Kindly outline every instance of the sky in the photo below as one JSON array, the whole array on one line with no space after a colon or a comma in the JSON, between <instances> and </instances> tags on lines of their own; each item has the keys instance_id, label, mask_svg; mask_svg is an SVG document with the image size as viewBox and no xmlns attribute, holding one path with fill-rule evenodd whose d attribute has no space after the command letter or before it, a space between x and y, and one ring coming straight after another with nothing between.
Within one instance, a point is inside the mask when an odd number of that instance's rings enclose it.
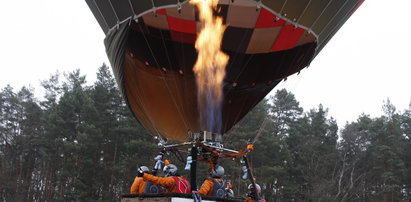
<instances>
[{"instance_id":1,"label":"sky","mask_svg":"<svg viewBox=\"0 0 411 202\"><path fill-rule=\"evenodd\" d=\"M284 88L292 92L305 110L315 108L320 104L329 109L329 115L336 119L341 128L346 122L355 121L363 113L368 114L372 117L382 116L382 105L388 98L400 113L409 108L411 100L411 18L408 14L411 7L411 0L366 0L363 4L328 43L307 69L302 70L300 74L291 76L284 82L280 83L274 90ZM103 42L105 36L84 0L15 0L11 1L0 1L0 88L4 88L8 83L17 90L24 86L31 86L35 88L37 97L42 97L40 81L48 79L57 70L61 73L80 69L82 74L86 74L90 84L95 80L97 69L104 63L109 64Z\"/></svg>"}]
</instances>

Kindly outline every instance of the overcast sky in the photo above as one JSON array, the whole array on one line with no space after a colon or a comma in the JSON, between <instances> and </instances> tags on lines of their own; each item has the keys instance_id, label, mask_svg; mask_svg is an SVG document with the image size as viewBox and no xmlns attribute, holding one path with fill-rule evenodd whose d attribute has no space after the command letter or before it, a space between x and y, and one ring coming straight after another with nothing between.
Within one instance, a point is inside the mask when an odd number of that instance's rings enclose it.
<instances>
[{"instance_id":1,"label":"overcast sky","mask_svg":"<svg viewBox=\"0 0 411 202\"><path fill-rule=\"evenodd\" d=\"M397 108L401 112L408 108L411 100L411 17L409 13L411 9L411 0L366 0L363 4L345 24L315 59L308 68L302 70L300 74L289 77L286 82L280 83L275 89L286 88L295 94L302 107L307 110L317 106L321 103L324 107L329 108L329 115L337 119L340 127L347 121L355 121L361 113L369 114L373 117L381 116L383 101L388 98ZM108 62L103 42L105 36L85 2L81 0L14 0L10 1L0 1L0 89L9 84L16 89L30 85L36 88L37 93L41 92L39 82L46 79L57 70L61 72L71 71L78 68L86 75L89 82L94 81L97 68Z\"/></svg>"}]
</instances>

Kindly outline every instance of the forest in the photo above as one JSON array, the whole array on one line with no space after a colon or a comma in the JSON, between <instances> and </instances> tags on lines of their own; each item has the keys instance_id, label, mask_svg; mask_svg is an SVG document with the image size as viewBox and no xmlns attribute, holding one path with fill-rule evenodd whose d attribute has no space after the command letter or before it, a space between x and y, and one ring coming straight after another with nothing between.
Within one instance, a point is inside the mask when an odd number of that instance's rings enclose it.
<instances>
[{"instance_id":1,"label":"forest","mask_svg":"<svg viewBox=\"0 0 411 202\"><path fill-rule=\"evenodd\" d=\"M87 84L86 77L78 70L60 75L56 73L40 83L45 92L41 99L36 97L32 88L26 87L17 90L8 85L0 89L0 201L118 201L122 194L128 194L139 165L154 166L154 158L160 150L155 139L143 128L130 112L118 89L108 66L103 64L98 70L96 80L92 85ZM224 144L226 148L237 149L244 148L250 139L255 139L255 150L248 155L258 184L262 186L262 195L268 202L285 201L386 201L411 201L411 107L400 112L388 99L382 104L383 116L371 117L365 114L359 115L356 121L350 122L339 128L335 119L328 115L328 109L319 104L316 108L306 110L301 107L292 92L282 89L276 89L272 96L265 98L244 118L224 136ZM225 178L232 183L237 197L244 197L248 182L241 179L241 163L237 160L226 159L221 161L226 171ZM200 166L198 180L199 185L208 176L204 168ZM183 170L185 164L170 155L170 160ZM348 112L351 106L344 106ZM181 171L182 174L188 176L187 172Z\"/></svg>"}]
</instances>

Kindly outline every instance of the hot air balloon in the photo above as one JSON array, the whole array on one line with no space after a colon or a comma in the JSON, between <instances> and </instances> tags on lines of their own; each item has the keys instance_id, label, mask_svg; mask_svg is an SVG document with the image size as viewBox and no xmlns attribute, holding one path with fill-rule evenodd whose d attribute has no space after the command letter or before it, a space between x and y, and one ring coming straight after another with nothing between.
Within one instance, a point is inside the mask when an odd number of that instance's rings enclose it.
<instances>
[{"instance_id":1,"label":"hot air balloon","mask_svg":"<svg viewBox=\"0 0 411 202\"><path fill-rule=\"evenodd\" d=\"M198 12L195 6L183 0L85 0L106 35L105 46L118 85L129 107L140 123L154 135L178 142L188 141L188 132L197 132L206 130L199 125L195 78L192 70L198 55L194 46L200 27ZM224 23L227 27L224 33L221 49L230 57L227 65L223 88L224 96L222 107L222 124L221 133L225 133L239 121L282 80L308 66L315 57L364 0L220 0L214 14L223 18Z\"/></svg>"}]
</instances>

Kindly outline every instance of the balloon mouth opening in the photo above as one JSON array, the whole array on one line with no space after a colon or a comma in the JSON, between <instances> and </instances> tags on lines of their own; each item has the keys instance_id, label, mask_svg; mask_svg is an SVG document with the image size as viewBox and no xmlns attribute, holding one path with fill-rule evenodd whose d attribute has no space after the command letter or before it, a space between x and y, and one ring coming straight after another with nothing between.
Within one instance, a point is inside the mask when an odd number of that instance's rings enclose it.
<instances>
[{"instance_id":1,"label":"balloon mouth opening","mask_svg":"<svg viewBox=\"0 0 411 202\"><path fill-rule=\"evenodd\" d=\"M215 146L220 146L220 142L224 141L223 140L222 135L221 133L216 133L208 131L201 131L197 133L189 133L190 139L193 141L195 141L200 140L198 141L213 143L210 145Z\"/></svg>"}]
</instances>

